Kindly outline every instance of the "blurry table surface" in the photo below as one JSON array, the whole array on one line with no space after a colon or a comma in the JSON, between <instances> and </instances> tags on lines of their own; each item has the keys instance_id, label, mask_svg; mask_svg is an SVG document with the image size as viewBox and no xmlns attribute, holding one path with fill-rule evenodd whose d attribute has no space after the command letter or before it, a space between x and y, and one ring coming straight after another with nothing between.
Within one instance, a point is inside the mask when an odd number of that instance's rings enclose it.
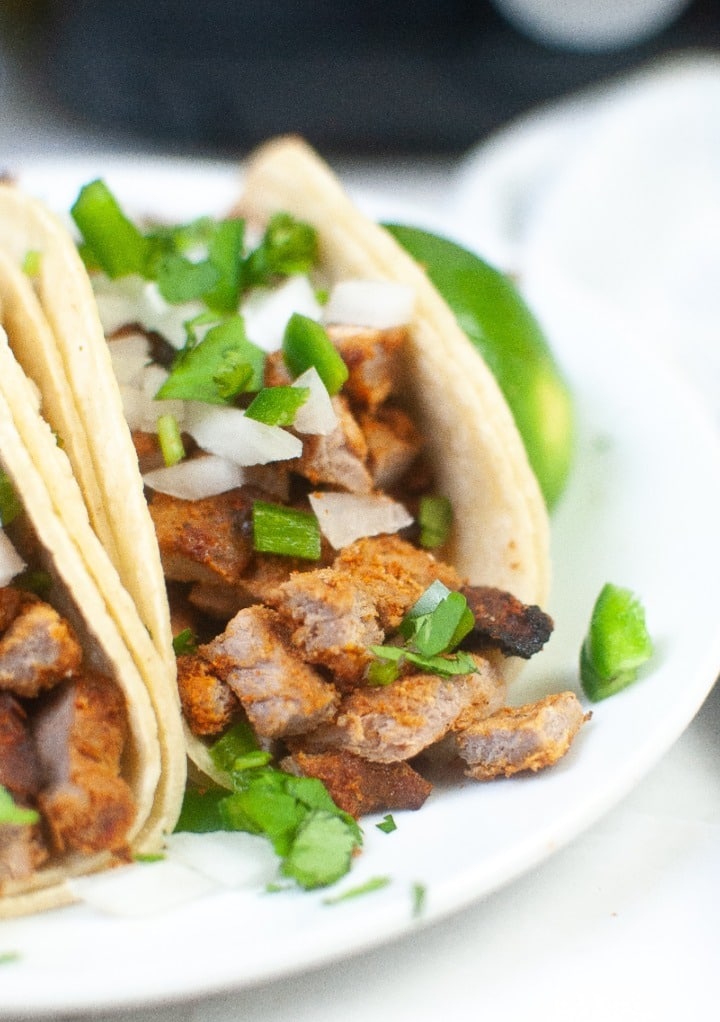
<instances>
[{"instance_id":1,"label":"blurry table surface","mask_svg":"<svg viewBox=\"0 0 720 1022\"><path fill-rule=\"evenodd\" d=\"M716 966L720 917L720 767L717 754L720 725L720 689L717 685L690 727L630 795L589 830L527 874L457 914L395 942L308 973L236 993L186 1003L121 1013L117 1018L163 1022L265 1022L291 1018L296 1022L365 1022L369 1017L407 1022L472 1013L470 1017L551 1020L671 1020L694 1011L713 1018L717 1000ZM90 135L74 125L59 121L18 88L0 59L0 161L10 166L15 159L117 147L123 142ZM340 170L354 181L381 185L402 175L405 197L421 203L441 203L453 160L442 158L417 161L340 161Z\"/></svg>"}]
</instances>

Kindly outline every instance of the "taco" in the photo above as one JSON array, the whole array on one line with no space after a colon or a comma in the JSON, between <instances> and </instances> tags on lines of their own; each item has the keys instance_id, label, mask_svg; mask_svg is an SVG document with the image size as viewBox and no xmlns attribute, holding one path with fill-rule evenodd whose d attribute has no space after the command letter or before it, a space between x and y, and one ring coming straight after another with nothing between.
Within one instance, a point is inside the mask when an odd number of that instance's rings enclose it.
<instances>
[{"instance_id":1,"label":"taco","mask_svg":"<svg viewBox=\"0 0 720 1022\"><path fill-rule=\"evenodd\" d=\"M0 917L35 912L74 900L70 879L126 861L136 853L157 852L168 822L162 801L157 798L162 760L156 722L145 685L108 610L53 502L46 478L64 471L73 485L61 452L37 411L37 395L12 356L4 332L0 329L0 454L3 526L0 532ZM45 460L36 462L22 436L5 395L12 386L28 417L35 415L36 451L44 450Z\"/></svg>"},{"instance_id":2,"label":"taco","mask_svg":"<svg viewBox=\"0 0 720 1022\"><path fill-rule=\"evenodd\" d=\"M100 490L115 564L151 634L160 635L169 606L178 657L178 679L187 749L196 768L220 784L230 784L226 768L235 761L216 748L235 723L249 724L261 751L290 771L322 778L338 802L355 815L374 809L421 805L430 789L408 762L447 738L477 777L537 768L564 753L584 717L574 696L502 716L503 734L515 732L517 749L534 747L531 757L495 740L487 724L505 705L507 683L548 638L553 623L541 609L549 586L548 525L544 502L508 408L492 375L422 271L386 232L363 216L322 161L299 139L281 139L264 147L249 160L239 207L225 221L136 228L100 180L84 188L73 209L92 283L63 237L46 235L16 246L14 259L34 246L41 250L37 289L67 376L70 410L84 436L67 454L86 464L90 494ZM128 429L118 422L120 398L136 451L105 449ZM111 396L104 336L120 388ZM84 400L96 371L106 396ZM139 465L148 500L139 502Z\"/></svg>"}]
</instances>

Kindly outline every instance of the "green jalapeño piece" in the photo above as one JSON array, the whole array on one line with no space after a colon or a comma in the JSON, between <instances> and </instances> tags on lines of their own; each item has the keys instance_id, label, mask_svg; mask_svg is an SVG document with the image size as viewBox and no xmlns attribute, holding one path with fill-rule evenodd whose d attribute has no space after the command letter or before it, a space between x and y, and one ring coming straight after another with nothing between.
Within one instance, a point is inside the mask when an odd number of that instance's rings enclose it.
<instances>
[{"instance_id":1,"label":"green jalape\u00f1o piece","mask_svg":"<svg viewBox=\"0 0 720 1022\"><path fill-rule=\"evenodd\" d=\"M587 636L582 647L580 657L580 675L583 689L590 700L599 701L618 692L636 680L639 667L649 659L653 652L653 645L646 626L644 608L631 590L608 583L602 589L594 606Z\"/></svg>"},{"instance_id":2,"label":"green jalape\u00f1o piece","mask_svg":"<svg viewBox=\"0 0 720 1022\"><path fill-rule=\"evenodd\" d=\"M285 362L290 372L297 377L311 367L316 369L329 394L334 395L340 390L348 377L348 369L340 354L330 340L322 325L310 318L295 312L288 322L285 330L282 349Z\"/></svg>"}]
</instances>

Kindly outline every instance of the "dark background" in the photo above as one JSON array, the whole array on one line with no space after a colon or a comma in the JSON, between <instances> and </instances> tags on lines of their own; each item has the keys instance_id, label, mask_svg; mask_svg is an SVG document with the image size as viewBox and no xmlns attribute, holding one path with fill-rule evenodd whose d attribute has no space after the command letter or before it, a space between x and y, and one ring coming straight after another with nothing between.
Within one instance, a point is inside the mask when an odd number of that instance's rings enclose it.
<instances>
[{"instance_id":1,"label":"dark background","mask_svg":"<svg viewBox=\"0 0 720 1022\"><path fill-rule=\"evenodd\" d=\"M298 131L326 152L368 155L458 152L528 108L674 52L720 48L720 4L715 0L695 0L672 26L644 44L610 52L580 53L538 44L514 30L488 2L463 0L309 0L285 3L281 0L171 2L80 0L4 0L2 34L32 84L48 102L80 123L155 144L167 151L190 149L220 155L237 154L274 133Z\"/></svg>"}]
</instances>

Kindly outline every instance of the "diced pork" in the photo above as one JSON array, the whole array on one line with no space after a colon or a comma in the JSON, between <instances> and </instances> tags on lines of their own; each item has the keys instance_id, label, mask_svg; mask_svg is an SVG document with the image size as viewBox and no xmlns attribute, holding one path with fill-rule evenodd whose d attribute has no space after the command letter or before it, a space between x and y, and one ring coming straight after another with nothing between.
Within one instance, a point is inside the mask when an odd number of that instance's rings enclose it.
<instances>
[{"instance_id":1,"label":"diced pork","mask_svg":"<svg viewBox=\"0 0 720 1022\"><path fill-rule=\"evenodd\" d=\"M368 448L368 465L376 488L387 491L393 488L406 473L422 449L422 441L409 416L399 408L388 406L373 413L361 412L357 418Z\"/></svg>"},{"instance_id":2,"label":"diced pork","mask_svg":"<svg viewBox=\"0 0 720 1022\"><path fill-rule=\"evenodd\" d=\"M41 692L51 688L78 670L82 659L82 651L71 627L48 603L29 597L21 602L18 613L0 639L0 690L10 691L21 697L35 697Z\"/></svg>"},{"instance_id":3,"label":"diced pork","mask_svg":"<svg viewBox=\"0 0 720 1022\"><path fill-rule=\"evenodd\" d=\"M57 851L75 850L84 853L123 849L135 814L132 792L120 775L127 728L123 698L117 687L103 676L86 674L65 683L54 690L33 717L33 731L45 783L37 801Z\"/></svg>"},{"instance_id":4,"label":"diced pork","mask_svg":"<svg viewBox=\"0 0 720 1022\"><path fill-rule=\"evenodd\" d=\"M280 765L285 770L305 776L314 777L322 781L338 807L356 818L376 812L421 808L432 789L432 785L406 762L386 763L371 762L344 751L334 751L311 753L296 748Z\"/></svg>"},{"instance_id":5,"label":"diced pork","mask_svg":"<svg viewBox=\"0 0 720 1022\"><path fill-rule=\"evenodd\" d=\"M349 370L349 377L344 386L344 391L353 403L374 408L386 400L397 388L400 366L399 354L408 337L407 327L378 329L332 324L327 327L328 335L342 357Z\"/></svg>"},{"instance_id":6,"label":"diced pork","mask_svg":"<svg viewBox=\"0 0 720 1022\"><path fill-rule=\"evenodd\" d=\"M22 880L28 878L48 859L49 853L41 835L39 826L34 824L14 825L0 825L0 893L1 895L4 882Z\"/></svg>"},{"instance_id":7,"label":"diced pork","mask_svg":"<svg viewBox=\"0 0 720 1022\"><path fill-rule=\"evenodd\" d=\"M504 684L498 672L485 660L476 656L477 672L445 679L436 674L413 673L402 677L386 687L360 687L343 698L336 719L331 723L323 725L305 738L304 747L311 751L325 751L329 749L343 749L372 761L388 763L411 758L444 737L460 714L471 705L484 702L501 704L504 697Z\"/></svg>"},{"instance_id":8,"label":"diced pork","mask_svg":"<svg viewBox=\"0 0 720 1022\"><path fill-rule=\"evenodd\" d=\"M34 798L39 792L42 779L25 709L10 693L0 691L0 785L8 790L14 798L24 801Z\"/></svg>"},{"instance_id":9,"label":"diced pork","mask_svg":"<svg viewBox=\"0 0 720 1022\"><path fill-rule=\"evenodd\" d=\"M192 733L201 736L212 736L221 734L231 723L240 710L240 705L232 689L212 671L210 664L198 655L189 654L177 657L177 682L183 713Z\"/></svg>"},{"instance_id":10,"label":"diced pork","mask_svg":"<svg viewBox=\"0 0 720 1022\"><path fill-rule=\"evenodd\" d=\"M338 695L334 687L323 679L311 666L302 662L293 650L289 636L279 616L268 608L253 606L240 611L227 626L225 632L198 650L215 674L229 685L241 703L256 733L261 737L272 738L304 733L332 716L338 701Z\"/></svg>"},{"instance_id":11,"label":"diced pork","mask_svg":"<svg viewBox=\"0 0 720 1022\"><path fill-rule=\"evenodd\" d=\"M368 450L364 436L345 399L336 395L332 400L339 422L332 432L326 435L304 435L302 456L287 463L290 468L310 481L314 486L326 485L356 493L370 493L373 487L373 480L366 464Z\"/></svg>"},{"instance_id":12,"label":"diced pork","mask_svg":"<svg viewBox=\"0 0 720 1022\"><path fill-rule=\"evenodd\" d=\"M305 661L326 666L341 689L351 687L361 681L372 655L368 646L383 642L384 634L378 623L377 612L371 599L350 573L330 567L293 575L267 598L292 628L292 641Z\"/></svg>"},{"instance_id":13,"label":"diced pork","mask_svg":"<svg viewBox=\"0 0 720 1022\"><path fill-rule=\"evenodd\" d=\"M366 593L376 609L381 627L387 631L397 629L403 617L432 582L439 580L451 589L458 589L463 581L454 568L435 559L431 553L415 547L397 535L360 539L340 552L333 565L333 569L348 575L355 585Z\"/></svg>"},{"instance_id":14,"label":"diced pork","mask_svg":"<svg viewBox=\"0 0 720 1022\"><path fill-rule=\"evenodd\" d=\"M154 493L149 509L156 530L165 576L172 581L187 582L238 584L252 554L251 510L253 497L242 489L235 489L219 495L195 501L186 501L158 492Z\"/></svg>"},{"instance_id":15,"label":"diced pork","mask_svg":"<svg viewBox=\"0 0 720 1022\"><path fill-rule=\"evenodd\" d=\"M504 707L491 716L458 733L455 737L458 752L468 765L467 776L484 780L502 776L507 777L522 771L536 771L556 763L567 751L584 722L589 719L574 693L565 691L519 707Z\"/></svg>"}]
</instances>

